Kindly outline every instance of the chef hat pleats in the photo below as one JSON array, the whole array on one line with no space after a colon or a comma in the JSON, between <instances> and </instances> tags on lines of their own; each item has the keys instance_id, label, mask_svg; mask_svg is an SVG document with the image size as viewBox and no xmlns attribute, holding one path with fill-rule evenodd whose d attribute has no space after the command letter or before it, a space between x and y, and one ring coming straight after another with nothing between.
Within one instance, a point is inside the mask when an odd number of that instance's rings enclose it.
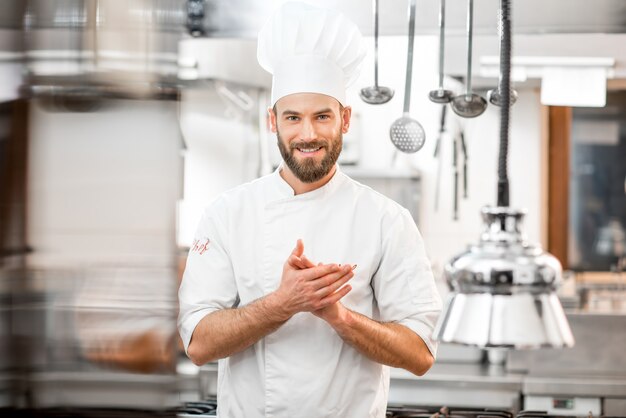
<instances>
[{"instance_id":1,"label":"chef hat pleats","mask_svg":"<svg viewBox=\"0 0 626 418\"><path fill-rule=\"evenodd\" d=\"M272 94L272 105L282 97L296 93L320 93L336 98L341 104L346 105L346 89L358 76L366 51L362 36L356 25L336 10L321 8L301 2L288 2L281 5L260 31L258 41L257 58L262 67L273 75Z\"/></svg>"}]
</instances>

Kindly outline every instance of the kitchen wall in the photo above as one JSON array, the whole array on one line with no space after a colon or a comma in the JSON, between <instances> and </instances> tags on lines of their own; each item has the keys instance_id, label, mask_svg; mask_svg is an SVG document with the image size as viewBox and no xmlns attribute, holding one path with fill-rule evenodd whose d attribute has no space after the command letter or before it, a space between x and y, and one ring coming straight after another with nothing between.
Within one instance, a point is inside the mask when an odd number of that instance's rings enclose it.
<instances>
[{"instance_id":1,"label":"kitchen wall","mask_svg":"<svg viewBox=\"0 0 626 418\"><path fill-rule=\"evenodd\" d=\"M434 208L437 162L433 157L439 123L441 107L428 101L426 94L437 86L437 64L438 38L431 36L420 36L415 39L414 70L412 88L411 115L425 127L428 143L415 155L398 154L394 167L398 169L417 169L422 175L422 196L419 225L435 270L438 276L444 263L478 238L481 230L480 207L496 202L496 178L499 124L499 108L491 106L478 118L465 120L456 117L449 108L447 126L450 133L464 128L469 157L468 172L468 198L459 200L459 220L453 222L452 205L453 184L452 167L452 135L447 133L442 140L442 169L439 211ZM223 100L209 88L184 93L181 110L181 127L188 147L185 160L185 204L187 217L182 222L179 244L188 244L200 214L200 207L221 192L256 177L258 164L258 132L254 117L227 117ZM358 165L365 168L380 169L391 167L394 149L389 139L389 127L402 113L407 42L405 37L385 37L379 40L379 83L396 91L393 101L381 106L366 105L358 96L358 89L373 84L373 39L367 38L369 50L360 78L348 92L349 101L353 107L352 131L343 138L351 156L358 155ZM528 208L525 232L532 241L540 241L542 236L541 220L542 162L541 109L538 90L518 86L519 99L513 108L510 151L511 202L513 206ZM268 139L273 161L278 161L274 135L270 134ZM462 92L462 85L449 78L450 87Z\"/></svg>"}]
</instances>

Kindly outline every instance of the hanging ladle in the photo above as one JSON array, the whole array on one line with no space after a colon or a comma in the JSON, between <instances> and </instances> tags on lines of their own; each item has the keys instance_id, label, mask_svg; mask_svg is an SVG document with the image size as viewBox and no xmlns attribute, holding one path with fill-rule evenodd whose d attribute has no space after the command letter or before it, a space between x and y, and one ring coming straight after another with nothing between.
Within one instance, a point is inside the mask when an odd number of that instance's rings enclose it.
<instances>
[{"instance_id":1,"label":"hanging ladle","mask_svg":"<svg viewBox=\"0 0 626 418\"><path fill-rule=\"evenodd\" d=\"M444 34L445 30L445 0L440 0L439 25L439 88L436 90L429 91L429 98L433 103L446 104L450 102L454 96L453 92L449 90L445 90L443 87L444 77L444 42L445 38Z\"/></svg>"},{"instance_id":2,"label":"hanging ladle","mask_svg":"<svg viewBox=\"0 0 626 418\"><path fill-rule=\"evenodd\" d=\"M394 94L394 90L388 87L380 86L378 84L378 0L373 0L374 18L374 38L375 52L374 56L375 60L374 67L374 86L362 88L360 92L360 96L363 101L369 104L384 104L391 100Z\"/></svg>"},{"instance_id":3,"label":"hanging ladle","mask_svg":"<svg viewBox=\"0 0 626 418\"><path fill-rule=\"evenodd\" d=\"M466 92L453 98L451 105L454 112L458 115L465 118L472 118L481 115L485 110L487 106L486 100L482 97L476 94L472 93L471 89L472 45L473 21L473 0L468 0L468 13L467 24L468 46L467 69Z\"/></svg>"},{"instance_id":4,"label":"hanging ladle","mask_svg":"<svg viewBox=\"0 0 626 418\"><path fill-rule=\"evenodd\" d=\"M499 85L497 88L488 91L488 98L490 103L496 106L502 106L504 101L502 97L501 91ZM515 90L511 89L510 107L517 101L518 95Z\"/></svg>"},{"instance_id":5,"label":"hanging ladle","mask_svg":"<svg viewBox=\"0 0 626 418\"><path fill-rule=\"evenodd\" d=\"M416 0L411 0L409 8L409 31L407 61L407 67L405 85L405 92L403 112L403 116L392 123L390 130L390 139L394 146L399 150L406 153L415 153L423 147L425 140L425 133L423 128L417 120L411 118L409 113L410 107L411 86L414 34Z\"/></svg>"}]
</instances>

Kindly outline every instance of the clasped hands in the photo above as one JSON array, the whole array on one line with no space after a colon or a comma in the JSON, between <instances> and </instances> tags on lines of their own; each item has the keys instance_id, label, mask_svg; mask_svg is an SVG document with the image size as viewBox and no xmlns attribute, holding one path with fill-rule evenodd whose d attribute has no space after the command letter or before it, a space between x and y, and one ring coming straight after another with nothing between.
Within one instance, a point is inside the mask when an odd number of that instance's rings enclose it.
<instances>
[{"instance_id":1,"label":"clasped hands","mask_svg":"<svg viewBox=\"0 0 626 418\"><path fill-rule=\"evenodd\" d=\"M357 265L317 264L310 261L304 254L304 245L299 239L296 246L283 266L283 271L280 285L276 292L276 296L280 298L281 309L288 318L299 312L309 312L329 322L339 319L343 306L338 301L353 289L347 282L354 276L354 269Z\"/></svg>"}]
</instances>

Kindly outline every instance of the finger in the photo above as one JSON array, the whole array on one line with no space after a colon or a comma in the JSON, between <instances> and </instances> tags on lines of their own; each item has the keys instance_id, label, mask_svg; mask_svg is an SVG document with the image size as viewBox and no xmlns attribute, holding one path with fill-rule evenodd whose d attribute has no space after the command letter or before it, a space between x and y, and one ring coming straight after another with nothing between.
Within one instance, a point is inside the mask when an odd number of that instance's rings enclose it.
<instances>
[{"instance_id":1,"label":"finger","mask_svg":"<svg viewBox=\"0 0 626 418\"><path fill-rule=\"evenodd\" d=\"M308 268L307 267L300 257L295 256L297 255L291 254L287 261L293 268L302 269Z\"/></svg>"},{"instance_id":2,"label":"finger","mask_svg":"<svg viewBox=\"0 0 626 418\"><path fill-rule=\"evenodd\" d=\"M296 256L299 257L302 255L304 251L304 247L303 243L301 239L298 239L297 242L296 246L294 249L291 254Z\"/></svg>"},{"instance_id":3,"label":"finger","mask_svg":"<svg viewBox=\"0 0 626 418\"><path fill-rule=\"evenodd\" d=\"M321 302L322 308L328 306L329 306L337 302L341 299L353 289L350 285L346 285L338 290L334 293L324 298Z\"/></svg>"},{"instance_id":4,"label":"finger","mask_svg":"<svg viewBox=\"0 0 626 418\"><path fill-rule=\"evenodd\" d=\"M324 264L326 265L316 266L303 271L303 278L306 280L314 280L318 278L322 277L328 274L336 272L341 268L335 264Z\"/></svg>"},{"instance_id":5,"label":"finger","mask_svg":"<svg viewBox=\"0 0 626 418\"><path fill-rule=\"evenodd\" d=\"M306 266L308 268L316 267L316 265L312 262L303 254L300 258L302 261ZM322 265L322 263L317 264L320 265Z\"/></svg>"},{"instance_id":6,"label":"finger","mask_svg":"<svg viewBox=\"0 0 626 418\"><path fill-rule=\"evenodd\" d=\"M331 285L335 282L340 279L345 275L354 275L353 270L350 265L344 265L337 270L332 272L328 274L313 280L313 286L315 290L318 290L327 287Z\"/></svg>"},{"instance_id":7,"label":"finger","mask_svg":"<svg viewBox=\"0 0 626 418\"><path fill-rule=\"evenodd\" d=\"M329 285L321 288L316 291L316 296L322 298L323 298L335 292L352 278L354 277L354 272L349 272L344 275L340 277Z\"/></svg>"}]
</instances>

